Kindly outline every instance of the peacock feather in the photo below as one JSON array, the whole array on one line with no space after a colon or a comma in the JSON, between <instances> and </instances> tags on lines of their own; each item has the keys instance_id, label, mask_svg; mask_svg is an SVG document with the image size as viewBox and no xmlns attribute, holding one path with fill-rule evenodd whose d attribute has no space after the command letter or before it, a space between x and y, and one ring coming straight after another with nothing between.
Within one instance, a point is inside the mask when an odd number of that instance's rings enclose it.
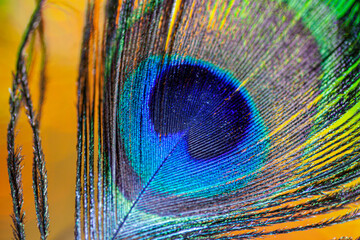
<instances>
[{"instance_id":1,"label":"peacock feather","mask_svg":"<svg viewBox=\"0 0 360 240\"><path fill-rule=\"evenodd\" d=\"M79 68L77 113L78 119L75 215L75 239L250 239L326 227L360 218L358 205L360 193L359 177L360 171L360 3L355 0L231 0L227 1L207 0L109 0L105 2L88 0ZM14 206L14 235L16 239L24 239L20 156L14 147L14 126L19 108L23 104L26 108L34 138L34 191L38 224L42 239L48 238L47 182L44 156L39 135L41 108L45 91L43 83L38 110L35 116L27 82L27 65L31 60L24 50L31 47L31 37L35 34L43 35L42 12L44 1L40 0L29 24L19 55L10 102L12 118L8 128L9 176ZM45 41L41 41L44 59L42 73L46 66L46 54ZM317 218L329 213L337 213L335 218ZM316 219L305 225L300 221Z\"/></svg>"}]
</instances>

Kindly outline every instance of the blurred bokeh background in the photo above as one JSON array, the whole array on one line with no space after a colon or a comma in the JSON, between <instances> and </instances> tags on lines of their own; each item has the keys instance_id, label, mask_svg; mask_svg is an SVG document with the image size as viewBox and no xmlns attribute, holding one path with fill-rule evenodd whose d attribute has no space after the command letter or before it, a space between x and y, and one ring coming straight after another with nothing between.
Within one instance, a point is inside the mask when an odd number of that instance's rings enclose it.
<instances>
[{"instance_id":1,"label":"blurred bokeh background","mask_svg":"<svg viewBox=\"0 0 360 240\"><path fill-rule=\"evenodd\" d=\"M49 239L73 239L74 205L75 190L74 185L75 181L76 143L76 81L86 0L53 0L47 2L44 9L45 27L45 35L48 51L48 83L41 128L41 135L45 155L49 186L48 191L50 214L50 232ZM11 221L12 203L7 171L6 132L9 116L8 98L12 79L12 73L15 67L17 51L23 32L35 6L35 0L0 0L0 239L12 239ZM22 146L23 163L24 207L26 214L26 223L25 228L27 239L39 239L39 233L37 229L32 190L31 168L32 164L32 135L24 112L22 112L17 127L17 146ZM331 239L343 236L354 237L360 236L360 220L325 228L273 237L268 237L265 239ZM30 84L32 96L36 99L38 92L38 82L35 77Z\"/></svg>"}]
</instances>

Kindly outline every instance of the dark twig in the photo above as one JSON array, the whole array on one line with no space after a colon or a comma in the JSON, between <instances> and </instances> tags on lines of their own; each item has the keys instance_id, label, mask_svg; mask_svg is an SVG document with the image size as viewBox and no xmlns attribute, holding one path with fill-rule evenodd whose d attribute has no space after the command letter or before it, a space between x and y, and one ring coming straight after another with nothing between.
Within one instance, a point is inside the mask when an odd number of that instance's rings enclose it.
<instances>
[{"instance_id":1,"label":"dark twig","mask_svg":"<svg viewBox=\"0 0 360 240\"><path fill-rule=\"evenodd\" d=\"M21 164L21 158L19 154L15 152L15 136L14 132L20 106L21 101L23 101L33 134L34 148L33 175L33 186L35 198L35 202L38 225L42 239L46 239L48 234L49 220L47 193L47 175L45 167L45 162L40 140L38 119L35 115L28 85L28 80L25 56L25 49L34 33L41 21L41 11L44 4L44 0L40 0L30 20L20 47L17 60L16 71L14 78L12 91L10 97L10 112L11 118L8 129L8 160L9 178L12 194L14 211L13 215L14 227L13 226L15 239L25 239L24 226L24 214L22 210L23 198L22 193Z\"/></svg>"},{"instance_id":2,"label":"dark twig","mask_svg":"<svg viewBox=\"0 0 360 240\"><path fill-rule=\"evenodd\" d=\"M20 106L21 96L17 92L16 76L14 76L13 84L9 102L10 108L10 114L11 118L8 126L7 141L8 158L7 159L9 179L11 190L11 194L13 202L13 214L12 212L13 227L12 225L14 238L18 240L25 239L24 222L25 214L22 208L23 204L23 185L22 187L21 161L22 159L20 154L20 150L15 150L15 128Z\"/></svg>"}]
</instances>

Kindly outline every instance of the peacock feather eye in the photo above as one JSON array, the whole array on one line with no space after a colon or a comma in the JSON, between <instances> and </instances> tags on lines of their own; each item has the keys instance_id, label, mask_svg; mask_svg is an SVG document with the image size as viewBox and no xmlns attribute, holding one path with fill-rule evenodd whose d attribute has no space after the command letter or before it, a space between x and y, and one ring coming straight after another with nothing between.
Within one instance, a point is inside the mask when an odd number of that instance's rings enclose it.
<instances>
[{"instance_id":1,"label":"peacock feather eye","mask_svg":"<svg viewBox=\"0 0 360 240\"><path fill-rule=\"evenodd\" d=\"M335 164L341 172L347 170L325 156L331 151L319 146L317 141L323 141L325 128L334 128L334 114L329 112L346 108L333 105L338 93L338 83L352 85L344 80L334 80L345 57L343 50L338 47L348 40L339 29L343 29L339 14L340 8L332 8L330 3L319 1L262 1L198 2L176 1L173 6L171 18L164 20L155 13L169 11L166 4L154 4L143 18L136 20L128 30L129 35L138 33L142 36L158 31L154 39L138 38L147 41L152 41L148 50L146 45L132 46L124 45L125 51L134 53L137 62L127 61L120 91L117 109L118 138L121 154L117 166L117 170L128 169L117 175L116 180L124 213L117 233L119 238L125 238L155 236L160 238L185 232L185 236L219 236L235 226L240 230L251 226L254 212L260 211L263 216L274 211L271 221L275 225L288 218L276 214L275 208L291 200L296 201L304 197L309 188L329 182L330 189L337 175L326 164ZM169 24L170 37L161 35L162 24Z\"/></svg>"},{"instance_id":2,"label":"peacock feather eye","mask_svg":"<svg viewBox=\"0 0 360 240\"><path fill-rule=\"evenodd\" d=\"M165 206L167 196L170 205L174 197L180 198L206 198L229 193L229 189L235 189L243 185L252 178L255 173L263 164L266 158L266 149L265 128L253 102L245 89L241 86L241 82L228 73L211 64L191 58L184 58L178 56L164 60L167 64L161 65L162 59L158 57L152 57L141 64L132 76L125 82L124 93L119 101L120 109L119 123L125 153L135 175L140 178L141 184L146 185L160 166L162 166L148 187L152 194L153 202L158 198ZM187 209L181 209L178 205L173 211L180 212ZM187 203L187 208L192 204L196 206L196 202ZM174 168L183 169L178 173ZM129 103L130 98L137 99ZM139 137L135 141L131 137Z\"/></svg>"}]
</instances>

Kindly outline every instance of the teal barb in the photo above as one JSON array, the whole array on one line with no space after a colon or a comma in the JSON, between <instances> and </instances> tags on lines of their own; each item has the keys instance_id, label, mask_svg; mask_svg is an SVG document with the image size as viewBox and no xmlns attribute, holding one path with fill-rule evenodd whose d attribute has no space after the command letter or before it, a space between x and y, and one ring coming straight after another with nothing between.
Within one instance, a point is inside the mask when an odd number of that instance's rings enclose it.
<instances>
[{"instance_id":1,"label":"teal barb","mask_svg":"<svg viewBox=\"0 0 360 240\"><path fill-rule=\"evenodd\" d=\"M107 0L103 28L99 28L97 16L101 8L97 1L89 1L80 66L78 107L79 129L75 239L247 239L326 227L360 218L359 211L353 203L358 203L360 190L359 180L360 56L360 4L356 1L295 0L283 1L244 0L218 1L189 1L185 0L153 1L125 1ZM346 214L339 212L345 208L349 209Z\"/></svg>"}]
</instances>

